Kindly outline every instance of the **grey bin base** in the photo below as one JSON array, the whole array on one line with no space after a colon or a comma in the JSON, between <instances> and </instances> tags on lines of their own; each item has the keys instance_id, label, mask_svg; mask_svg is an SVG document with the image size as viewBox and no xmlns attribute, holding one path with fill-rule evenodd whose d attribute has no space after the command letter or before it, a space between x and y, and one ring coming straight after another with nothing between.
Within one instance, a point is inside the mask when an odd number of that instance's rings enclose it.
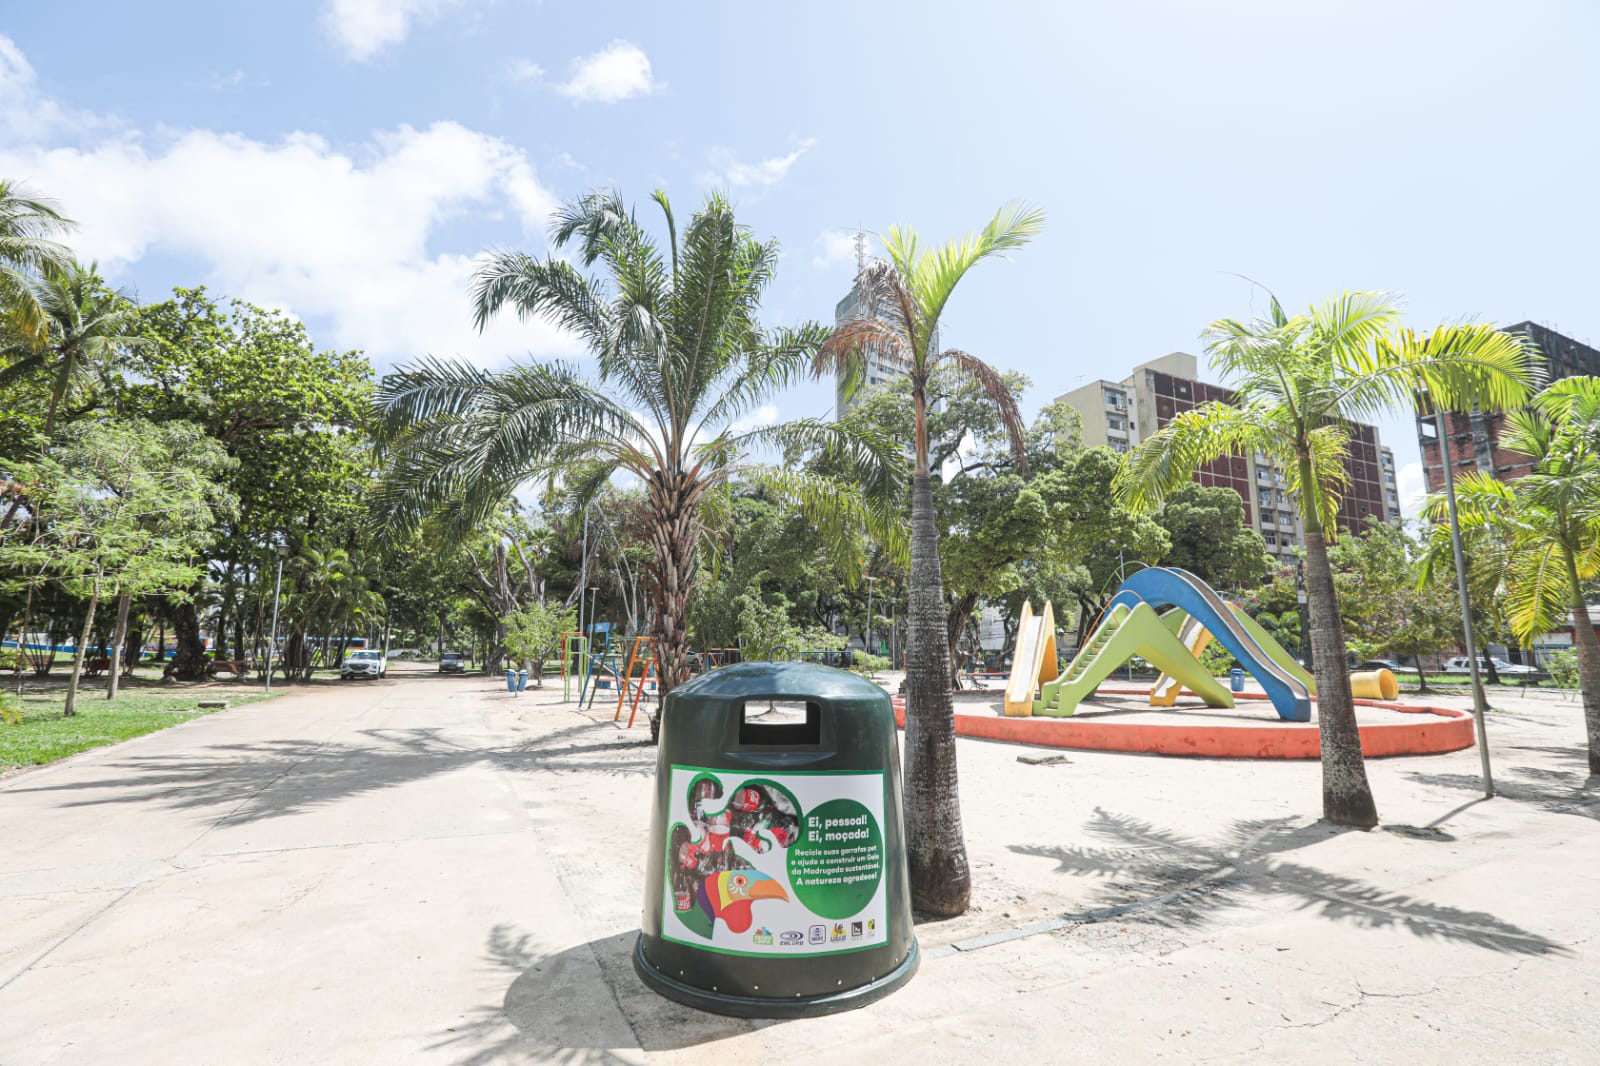
<instances>
[{"instance_id":1,"label":"grey bin base","mask_svg":"<svg viewBox=\"0 0 1600 1066\"><path fill-rule=\"evenodd\" d=\"M662 996L702 1011L744 1018L793 1019L835 1014L865 1006L891 994L914 976L920 963L920 948L913 937L908 955L893 971L867 984L825 995L784 999L722 994L686 984L663 973L649 962L644 952L644 938L642 934L637 940L633 957L634 970L647 986Z\"/></svg>"}]
</instances>

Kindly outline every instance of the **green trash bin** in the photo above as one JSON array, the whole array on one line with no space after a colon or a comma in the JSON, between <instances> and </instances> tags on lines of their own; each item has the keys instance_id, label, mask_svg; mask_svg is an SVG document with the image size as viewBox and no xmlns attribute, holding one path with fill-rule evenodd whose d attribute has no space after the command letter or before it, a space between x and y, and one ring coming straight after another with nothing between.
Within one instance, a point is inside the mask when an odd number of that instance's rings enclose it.
<instances>
[{"instance_id":1,"label":"green trash bin","mask_svg":"<svg viewBox=\"0 0 1600 1066\"><path fill-rule=\"evenodd\" d=\"M649 987L669 998L706 1011L746 1017L794 1018L832 1013L866 1005L910 980L918 965L905 855L897 734L890 698L880 687L846 671L805 663L745 663L712 671L670 692L664 700L642 929L634 953L634 968Z\"/></svg>"}]
</instances>

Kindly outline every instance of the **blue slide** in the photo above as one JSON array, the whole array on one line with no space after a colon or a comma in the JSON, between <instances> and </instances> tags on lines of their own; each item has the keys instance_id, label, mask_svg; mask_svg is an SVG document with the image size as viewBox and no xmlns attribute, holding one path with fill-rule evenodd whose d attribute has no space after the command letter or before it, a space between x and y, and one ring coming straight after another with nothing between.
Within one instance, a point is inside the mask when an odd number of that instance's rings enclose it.
<instances>
[{"instance_id":1,"label":"blue slide","mask_svg":"<svg viewBox=\"0 0 1600 1066\"><path fill-rule=\"evenodd\" d=\"M1303 680L1281 666L1245 627L1211 587L1190 572L1177 568L1151 567L1129 574L1111 603L1144 601L1159 609L1168 606L1177 607L1198 621L1260 683L1281 719L1301 722L1310 721L1311 692Z\"/></svg>"}]
</instances>

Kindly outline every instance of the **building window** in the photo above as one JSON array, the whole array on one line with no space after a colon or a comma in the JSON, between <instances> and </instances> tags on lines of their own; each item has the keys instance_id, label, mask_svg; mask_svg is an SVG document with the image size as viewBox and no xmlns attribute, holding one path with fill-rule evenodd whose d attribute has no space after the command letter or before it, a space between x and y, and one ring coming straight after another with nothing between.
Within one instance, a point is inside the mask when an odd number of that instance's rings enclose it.
<instances>
[{"instance_id":1,"label":"building window","mask_svg":"<svg viewBox=\"0 0 1600 1066\"><path fill-rule=\"evenodd\" d=\"M1104 401L1106 405L1120 410L1124 408L1126 404L1126 399L1124 394L1118 391L1108 389L1104 389Z\"/></svg>"},{"instance_id":2,"label":"building window","mask_svg":"<svg viewBox=\"0 0 1600 1066\"><path fill-rule=\"evenodd\" d=\"M1126 420L1121 414L1108 414L1106 420L1108 429L1118 431L1126 431Z\"/></svg>"},{"instance_id":3,"label":"building window","mask_svg":"<svg viewBox=\"0 0 1600 1066\"><path fill-rule=\"evenodd\" d=\"M1119 438L1111 438L1108 442L1111 449L1120 453L1126 453L1129 449L1129 444L1125 439Z\"/></svg>"}]
</instances>

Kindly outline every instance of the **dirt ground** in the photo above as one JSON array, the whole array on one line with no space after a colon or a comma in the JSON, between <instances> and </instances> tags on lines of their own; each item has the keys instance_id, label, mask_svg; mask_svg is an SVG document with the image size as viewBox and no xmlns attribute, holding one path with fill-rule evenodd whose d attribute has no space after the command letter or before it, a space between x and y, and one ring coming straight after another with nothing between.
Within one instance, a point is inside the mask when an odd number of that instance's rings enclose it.
<instances>
[{"instance_id":1,"label":"dirt ground","mask_svg":"<svg viewBox=\"0 0 1600 1066\"><path fill-rule=\"evenodd\" d=\"M1320 823L1316 763L1170 759L959 741L963 817L976 878L974 905L961 919L918 922L923 968L903 990L858 1012L794 1022L748 1022L699 1013L658 998L635 977L629 961L639 920L655 757L642 722L630 732L613 724L610 705L580 712L554 688L513 699L492 678L440 678L411 667L384 681L301 692L96 751L0 782L0 1063L334 1062L950 1062L996 1061L1573 1062L1590 1060L1600 1039L1600 972L1593 940L1600 923L1600 781L1587 774L1578 704L1549 695L1497 697L1490 727L1499 798L1481 798L1477 751L1368 762L1383 828L1342 832ZM1066 760L1032 765L1018 758L1057 754Z\"/></svg>"}]
</instances>

